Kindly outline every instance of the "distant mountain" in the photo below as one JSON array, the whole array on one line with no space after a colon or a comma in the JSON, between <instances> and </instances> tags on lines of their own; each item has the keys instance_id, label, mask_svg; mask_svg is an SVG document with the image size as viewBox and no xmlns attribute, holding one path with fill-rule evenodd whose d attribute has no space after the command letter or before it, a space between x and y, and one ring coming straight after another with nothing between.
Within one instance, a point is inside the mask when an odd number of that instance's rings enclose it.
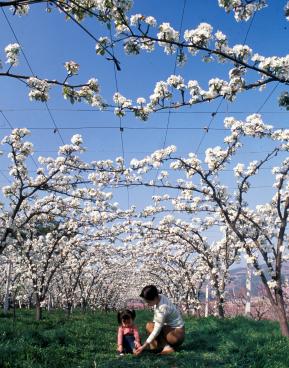
<instances>
[{"instance_id":1,"label":"distant mountain","mask_svg":"<svg viewBox=\"0 0 289 368\"><path fill-rule=\"evenodd\" d=\"M241 268L237 268L230 270L230 279L231 279L226 288L229 293L233 295L235 294L236 295L246 288L246 282L247 268L245 267L239 267ZM252 296L257 296L259 291L260 294L260 290L262 287L262 283L260 277L261 276L256 276L252 271L252 282L251 286L252 292ZM285 263L284 265L283 263L282 274L282 278L283 282L287 280L288 282L289 278L289 263ZM266 267L262 267L263 271ZM265 274L267 273L264 270Z\"/></svg>"}]
</instances>

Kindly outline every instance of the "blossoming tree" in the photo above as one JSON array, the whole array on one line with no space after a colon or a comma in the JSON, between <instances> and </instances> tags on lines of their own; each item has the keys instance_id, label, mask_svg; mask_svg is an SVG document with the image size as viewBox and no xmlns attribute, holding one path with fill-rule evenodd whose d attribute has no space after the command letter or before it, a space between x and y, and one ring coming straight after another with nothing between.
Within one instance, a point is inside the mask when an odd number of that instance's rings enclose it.
<instances>
[{"instance_id":1,"label":"blossoming tree","mask_svg":"<svg viewBox=\"0 0 289 368\"><path fill-rule=\"evenodd\" d=\"M112 223L131 215L134 210L120 211L116 204L111 203L112 195L104 188L115 186L142 186L178 191L171 199L171 205L167 210L173 209L186 217L166 224L164 218L159 230L142 223L142 231L149 231L154 243L161 241L165 252L158 262L174 269L168 274L166 268L155 274L151 264L142 270L148 273L141 279L135 269L135 277L139 280L157 280L164 274L169 285L167 291L175 295L185 295L192 283L191 274L184 282L182 291L176 285L180 270L184 278L192 267L191 259L182 259L189 254L199 255L198 264L203 266L194 283L197 292L203 270L210 272L212 284L219 295L219 313L222 314L222 298L229 265L234 261L237 250L242 249L260 277L272 306L280 322L282 334L288 336L289 332L286 318L282 286L282 264L288 257L286 228L288 220L288 156L289 130L276 130L264 124L260 116L255 113L242 122L232 118L225 118L225 127L231 130L223 145L207 149L204 163L194 152L185 158L175 154L174 146L160 150L141 160L133 160L130 167L126 167L121 156L114 162L107 160L85 163L78 155L83 149L81 136L74 135L70 144L61 146L57 157L40 158L36 176L30 175L26 159L34 152L31 143L22 140L28 133L27 129L16 129L2 141L10 147L12 183L2 189L7 203L3 204L0 216L0 254L11 249L18 254L19 267L29 264L30 268L26 279L21 281L29 289L29 278L40 299L38 305L45 300L50 285L56 291L62 279L67 287L60 303L70 306L77 293L96 306L117 306L125 289L126 272L117 272L119 265L128 254L126 249L119 249L119 256L111 249L112 258L109 270L104 259L99 266L102 276L95 293L91 286L96 279L92 264L83 263L87 253L81 251L86 234L92 234L93 228L97 228L95 242L101 240L114 243L121 233L131 231L130 225L113 226ZM6 70L0 71L0 77L23 82L28 87L30 100L47 102L52 86L61 87L64 98L72 103L84 101L99 109L113 106L116 115L122 117L129 111L142 120L147 120L151 114L157 111L191 106L220 98L229 101L234 101L239 93L276 82L284 86L289 82L289 56L264 56L255 52L251 46L244 44L231 44L230 37L205 22L195 25L181 33L168 22L159 22L154 16L137 13L131 0L98 0L89 4L76 0L63 2L57 1L12 0L0 2L0 8L11 7L16 17L28 15L30 7L43 2L51 17L55 8L95 40L95 52L114 64L116 70L121 70L121 63L114 50L121 48L129 55L155 52L159 47L168 57L175 55L178 65L184 66L191 57L200 57L205 62L211 61L228 65L228 79L210 78L206 87L202 87L200 81L174 74L156 82L149 97L141 96L134 101L116 89L109 104L103 101L98 80L93 77L86 82L74 84L72 80L81 71L79 63L72 60L64 62L66 73L61 80L17 72L21 54L21 46L14 42L4 47ZM241 161L234 167L236 191L222 183L222 174L241 147L241 139L255 139L262 138L274 145L270 152L258 161L252 161L246 166ZM281 158L273 173L276 177L274 197L269 201L252 209L246 201L252 180L267 163L277 156ZM203 232L208 213L222 227L229 238L209 246L187 219L192 213L202 219ZM217 4L227 12L233 12L237 21L247 20L267 5L267 0L219 0ZM88 17L105 26L103 34L96 38L85 27ZM146 173L165 165L155 180L146 179ZM165 206L153 207L148 211L151 217L166 210ZM280 105L288 109L288 91L280 96ZM169 248L177 242L184 247L189 244L190 250ZM175 174L170 178L165 166L168 161ZM78 270L75 279L68 277L71 267ZM285 1L284 13L288 20L289 3ZM132 236L126 238L127 243L140 240ZM194 236L182 237L187 231L195 231ZM88 271L89 277L85 279L83 269ZM261 261L266 265L266 273L261 267ZM180 252L179 257L172 259L176 252ZM42 224L44 234L39 233ZM231 246L235 238L237 246ZM131 264L136 267L135 257Z\"/></svg>"},{"instance_id":2,"label":"blossoming tree","mask_svg":"<svg viewBox=\"0 0 289 368\"><path fill-rule=\"evenodd\" d=\"M103 183L94 181L94 186L88 177L94 173L96 166L100 165L99 169L105 170L102 162L89 164L84 163L77 154L83 150L81 137L77 135L72 138L72 144L60 147L59 155L55 160L51 157L38 159L44 165L38 168L35 176L30 175L26 160L33 151L33 145L25 140L25 136L29 133L26 129L15 129L10 136L4 138L3 143L9 145L11 150L8 155L11 160L10 174L12 179L10 185L3 188L3 192L7 200L4 204L0 215L1 223L1 239L0 252L9 259L11 254L16 254L17 265L14 274L21 275L22 281L29 278L36 299L37 319L40 318L41 304L45 299L51 282L57 270L66 262L71 261L72 254L82 254L83 259L94 242L94 246L101 241L113 242L114 237L123 230L121 225L112 226L113 222L126 217L131 211L121 211L116 203L111 203L112 194L103 190Z\"/></svg>"},{"instance_id":3,"label":"blossoming tree","mask_svg":"<svg viewBox=\"0 0 289 368\"><path fill-rule=\"evenodd\" d=\"M225 119L225 126L231 130L231 134L224 138L224 147L218 146L207 149L204 164L194 153L185 158L175 155L175 147L170 147L157 151L141 160L132 160L131 165L131 172L128 177L132 185L143 185L157 187L169 190L176 189L179 193L173 201L179 211L187 212L212 213L220 219L228 229L238 239L238 246L242 246L247 258L247 262L251 263L260 276L267 294L278 318L283 335L289 336L282 287L282 263L288 259L288 253L286 229L288 222L288 208L289 204L288 193L288 130L275 130L270 126L263 123L260 115L255 114L250 116L244 121L239 121L232 117ZM222 183L221 178L222 173L242 146L242 138L265 139L273 144L271 150L261 159L252 161L246 166L239 162L234 168L236 182L234 191ZM274 159L280 155L279 164L273 170L276 179L275 184L275 193L269 202L258 206L254 209L249 206L246 200L253 179L264 165ZM170 180L168 170L162 170L155 180L145 180L145 175L155 167L159 167L165 162L170 162L170 168L180 174ZM152 215L158 212L157 208L152 207L150 211ZM266 267L266 273L261 266L262 261Z\"/></svg>"},{"instance_id":4,"label":"blossoming tree","mask_svg":"<svg viewBox=\"0 0 289 368\"><path fill-rule=\"evenodd\" d=\"M1 7L10 7L15 15L21 16L28 15L30 7L37 3L44 3L51 17L54 9L59 9L66 19L69 19L94 40L96 53L104 57L115 64L116 69L120 70L120 62L115 55L114 49L120 44L127 55L137 55L143 52L151 53L155 51L158 45L167 55L176 55L178 64L183 65L187 62L188 58L200 55L204 62L228 63L231 67L228 71L228 80L216 77L209 80L207 88L202 88L198 80L191 80L185 81L181 75L171 75L165 80L157 81L154 89L148 100L143 96L133 102L131 98L124 97L119 91L115 91L112 102L106 103L100 94L100 87L97 78L91 78L88 82L77 85L69 82L79 71L79 64L71 60L64 63L67 74L62 81L54 79L41 78L31 75L18 74L14 71L19 62L21 46L17 43L11 43L5 47L6 61L9 66L7 70L0 73L1 77L21 80L30 88L29 96L31 100L48 101L50 87L57 86L62 87L63 97L73 103L84 101L97 108L102 109L114 104L116 114L122 116L129 110L134 112L135 116L146 121L152 112L170 108L178 108L182 106L190 106L219 98L223 98L229 101L233 101L238 93L258 87L262 88L272 82L288 85L288 56L272 56L266 57L254 52L251 46L243 44L230 45L228 36L218 29L214 31L212 26L205 22L181 32L176 30L169 22L158 23L157 19L152 15L146 15L134 12L136 7L131 0L98 0L91 4L87 4L80 1L51 1L47 7L46 2L41 0L37 1L17 0L0 2ZM268 5L266 0L258 0L254 1L238 0L225 1L219 0L217 4L227 12L233 11L237 21L249 20L256 11L261 10ZM86 21L90 17L96 22L104 25L102 36L96 37L91 34L86 27ZM280 98L281 105L288 108L288 94L286 91ZM288 18L289 2L284 6L284 15ZM115 32L113 36L107 37L107 27ZM247 75L253 72L254 80Z\"/></svg>"}]
</instances>

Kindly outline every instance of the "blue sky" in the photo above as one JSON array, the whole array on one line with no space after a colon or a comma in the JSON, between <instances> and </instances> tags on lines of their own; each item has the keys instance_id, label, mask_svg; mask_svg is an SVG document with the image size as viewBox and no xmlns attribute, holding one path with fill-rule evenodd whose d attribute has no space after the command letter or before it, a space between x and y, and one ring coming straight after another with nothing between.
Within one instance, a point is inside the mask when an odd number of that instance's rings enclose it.
<instances>
[{"instance_id":1,"label":"blue sky","mask_svg":"<svg viewBox=\"0 0 289 368\"><path fill-rule=\"evenodd\" d=\"M166 145L175 144L182 155L198 150L202 159L205 148L221 144L225 133L221 130L215 130L223 127L223 118L228 115L244 119L248 114L261 110L265 121L277 127L288 127L288 113L278 107L277 98L279 93L284 90L284 86L278 86L270 98L266 100L273 88L273 83L262 92L250 91L239 95L234 103L223 102L211 124L212 128L205 137L203 128L211 122L211 113L217 111L220 101L194 106L189 109L179 110L170 114L166 112L153 115L148 122L142 123L129 114L122 119L124 151L125 158L128 162L135 157L139 158L164 146L167 124L168 126ZM95 42L91 39L72 22L64 20L64 16L54 9L51 13L45 12L45 5L34 5L27 17L18 18L5 9L6 14L35 74L41 78L53 78L63 80L66 74L63 65L65 61L74 60L80 64L80 72L74 82L85 81L95 76L100 81L103 96L109 104L112 100L112 96L116 89L113 64L95 54ZM214 31L220 30L228 35L230 45L242 44L247 34L247 43L254 51L266 56L288 54L289 25L283 14L284 0L269 1L270 6L256 14L253 21L236 23L232 14L227 14L217 6L217 0L208 0L198 1L186 0L182 29L195 28L200 22L208 22L214 27ZM61 90L53 88L48 104L54 120L65 142L75 133L82 134L87 151L83 156L86 160L113 159L122 154L119 120L111 111L100 112L90 107L85 103L72 105L61 97ZM19 82L1 78L0 101L0 108L13 127L30 127L32 132L30 139L35 145L35 159L39 155L56 155L57 147L62 143L59 135L53 132L54 124L44 104L29 101L27 87ZM120 46L114 51L121 63L122 70L117 73L119 91L127 97L134 98L141 96L148 98L152 91L156 82L173 74L175 63L175 56L166 56L159 47L155 53L136 56L126 56ZM164 21L168 22L179 31L184 0L148 0L144 1L136 0L131 14L139 13L155 16L159 24ZM176 74L182 74L186 80L198 79L202 87L206 88L208 80L214 77L226 79L230 64L204 64L198 56L189 59L185 67L176 69ZM252 206L270 198L272 180L269 166L254 183L256 187L249 198ZM245 162L262 157L268 148L266 141L248 144L236 160ZM15 43L14 36L2 12L0 12L0 59L5 62L4 47L9 43ZM141 206L147 203L152 192L144 189L130 189L130 204L135 203ZM107 33L107 29L99 25L91 18L84 23L96 37ZM0 181L1 185L7 185L7 161L4 156L0 160L1 170ZM20 65L13 71L20 74L31 74L23 56L20 56ZM0 115L0 132L1 138L9 132L7 121ZM123 206L127 206L127 191L117 191L116 198ZM230 171L223 176L228 184L233 186ZM30 165L33 170L34 165L31 159Z\"/></svg>"}]
</instances>

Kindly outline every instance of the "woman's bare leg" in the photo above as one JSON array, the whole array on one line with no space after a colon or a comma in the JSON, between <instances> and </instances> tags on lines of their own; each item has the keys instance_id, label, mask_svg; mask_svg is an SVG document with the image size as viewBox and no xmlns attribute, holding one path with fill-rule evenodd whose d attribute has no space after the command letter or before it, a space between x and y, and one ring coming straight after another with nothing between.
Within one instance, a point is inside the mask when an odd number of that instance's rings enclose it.
<instances>
[{"instance_id":1,"label":"woman's bare leg","mask_svg":"<svg viewBox=\"0 0 289 368\"><path fill-rule=\"evenodd\" d=\"M184 328L172 328L168 326L164 326L162 330L162 334L166 343L166 344L160 354L164 355L173 353L175 351L175 347L181 345L184 340L185 335L185 331Z\"/></svg>"},{"instance_id":2,"label":"woman's bare leg","mask_svg":"<svg viewBox=\"0 0 289 368\"><path fill-rule=\"evenodd\" d=\"M163 355L164 354L168 354L174 352L174 347L181 345L184 340L185 334L185 329L183 328L174 328L167 326L163 326L163 327L159 336L150 343L150 349L153 350L162 350ZM153 330L154 326L154 322L150 321L146 323L146 329L148 336Z\"/></svg>"},{"instance_id":3,"label":"woman's bare leg","mask_svg":"<svg viewBox=\"0 0 289 368\"><path fill-rule=\"evenodd\" d=\"M149 344L150 348L150 350L161 350L167 343L167 342L162 333L161 331L160 335ZM153 331L154 327L154 322L150 321L146 323L146 331L148 335Z\"/></svg>"},{"instance_id":4,"label":"woman's bare leg","mask_svg":"<svg viewBox=\"0 0 289 368\"><path fill-rule=\"evenodd\" d=\"M172 328L168 326L164 326L162 331L165 338L168 344L172 346L176 347L182 344L184 340L185 336L185 329L183 328Z\"/></svg>"}]
</instances>

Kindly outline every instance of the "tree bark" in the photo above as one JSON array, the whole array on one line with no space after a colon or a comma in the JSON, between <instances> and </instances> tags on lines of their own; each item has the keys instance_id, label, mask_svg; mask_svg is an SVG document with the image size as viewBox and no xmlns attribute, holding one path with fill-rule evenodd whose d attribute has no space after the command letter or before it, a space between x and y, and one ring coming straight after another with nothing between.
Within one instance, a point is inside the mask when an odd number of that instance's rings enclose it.
<instances>
[{"instance_id":1,"label":"tree bark","mask_svg":"<svg viewBox=\"0 0 289 368\"><path fill-rule=\"evenodd\" d=\"M40 299L38 295L36 295L36 303L35 307L36 307L35 313L35 317L36 321L40 321L42 318L42 310L40 302Z\"/></svg>"},{"instance_id":2,"label":"tree bark","mask_svg":"<svg viewBox=\"0 0 289 368\"><path fill-rule=\"evenodd\" d=\"M284 336L289 337L289 331L287 318L286 314L284 298L282 293L279 293L277 296L277 302L278 304L276 308L277 310L280 328L282 336Z\"/></svg>"},{"instance_id":3,"label":"tree bark","mask_svg":"<svg viewBox=\"0 0 289 368\"><path fill-rule=\"evenodd\" d=\"M209 284L208 282L206 286L205 297L205 317L208 317L209 313Z\"/></svg>"},{"instance_id":4,"label":"tree bark","mask_svg":"<svg viewBox=\"0 0 289 368\"><path fill-rule=\"evenodd\" d=\"M217 307L218 317L223 318L225 317L224 308L224 299L220 294L219 290L217 290L216 293L216 299Z\"/></svg>"},{"instance_id":5,"label":"tree bark","mask_svg":"<svg viewBox=\"0 0 289 368\"><path fill-rule=\"evenodd\" d=\"M9 309L10 299L9 293L10 291L11 273L12 269L12 262L9 262L7 266L7 277L6 288L4 302L4 314L7 314Z\"/></svg>"},{"instance_id":6,"label":"tree bark","mask_svg":"<svg viewBox=\"0 0 289 368\"><path fill-rule=\"evenodd\" d=\"M285 304L283 295L281 287L279 290L276 294L276 299L275 301L270 290L267 284L265 277L263 273L261 273L261 279L264 285L266 293L269 299L271 305L278 319L282 336L284 336L289 337L289 331L287 317L286 315Z\"/></svg>"},{"instance_id":7,"label":"tree bark","mask_svg":"<svg viewBox=\"0 0 289 368\"><path fill-rule=\"evenodd\" d=\"M14 293L13 298L13 319L15 322L16 318L16 293Z\"/></svg>"},{"instance_id":8,"label":"tree bark","mask_svg":"<svg viewBox=\"0 0 289 368\"><path fill-rule=\"evenodd\" d=\"M251 287L252 271L251 267L248 263L247 266L246 283L246 297L245 312L245 316L249 317L251 314Z\"/></svg>"},{"instance_id":9,"label":"tree bark","mask_svg":"<svg viewBox=\"0 0 289 368\"><path fill-rule=\"evenodd\" d=\"M67 303L66 310L67 315L69 318L72 312L72 303L68 302L70 303Z\"/></svg>"},{"instance_id":10,"label":"tree bark","mask_svg":"<svg viewBox=\"0 0 289 368\"><path fill-rule=\"evenodd\" d=\"M218 317L223 318L225 317L224 306L224 298L221 294L218 281L216 279L214 282L214 286L216 298L216 303L217 315Z\"/></svg>"}]
</instances>

